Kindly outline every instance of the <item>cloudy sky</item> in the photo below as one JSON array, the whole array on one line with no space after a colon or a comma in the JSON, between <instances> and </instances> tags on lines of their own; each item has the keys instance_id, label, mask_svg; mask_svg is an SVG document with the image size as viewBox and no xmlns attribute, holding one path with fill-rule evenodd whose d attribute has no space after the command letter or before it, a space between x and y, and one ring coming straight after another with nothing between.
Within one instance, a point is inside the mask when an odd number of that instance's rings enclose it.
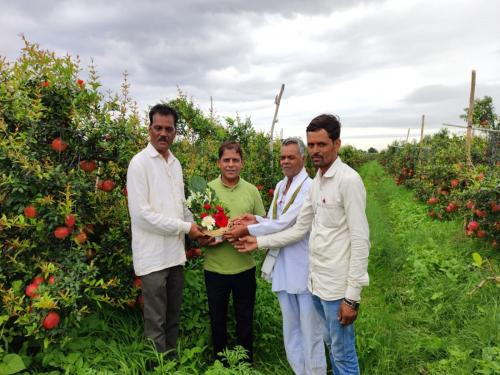
<instances>
[{"instance_id":1,"label":"cloudy sky","mask_svg":"<svg viewBox=\"0 0 500 375\"><path fill-rule=\"evenodd\" d=\"M339 114L343 125L342 138L344 143L365 149L371 146L381 149L394 140L406 138L407 129L411 128L410 137L419 137L421 115L426 114L428 132L437 131L443 122L463 124L459 116L468 104L471 69L477 70L476 97L491 95L500 110L500 2L495 0L387 0L347 0L301 1L297 0L139 1L130 0L110 1L22 1L0 0L0 55L14 60L22 47L21 32L30 41L61 54L79 55L84 68L93 57L106 90L119 91L123 71L128 70L132 96L143 110L158 101L175 97L179 86L208 114L211 96L218 116L250 116L256 128L269 131L274 111L274 98L283 82L285 87L280 109L277 135L283 129L284 136L302 136L309 121L318 114L326 112Z\"/></svg>"}]
</instances>

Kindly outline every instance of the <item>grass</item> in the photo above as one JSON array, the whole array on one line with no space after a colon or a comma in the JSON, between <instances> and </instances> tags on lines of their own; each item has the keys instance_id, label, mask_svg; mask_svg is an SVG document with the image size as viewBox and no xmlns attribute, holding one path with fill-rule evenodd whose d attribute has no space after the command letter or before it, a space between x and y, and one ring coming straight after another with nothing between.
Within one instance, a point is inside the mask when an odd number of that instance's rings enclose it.
<instances>
[{"instance_id":1,"label":"grass","mask_svg":"<svg viewBox=\"0 0 500 375\"><path fill-rule=\"evenodd\" d=\"M488 284L473 292L474 288L481 280L498 272L497 264L498 254L481 243L465 237L460 220L445 222L434 221L427 217L425 205L416 201L412 192L402 187L397 187L376 162L370 162L362 167L360 172L367 188L368 196L367 214L369 218L372 244L369 269L371 284L363 293L363 310L357 323L360 364L364 373L371 374L492 374L500 370L500 364L495 356L499 355L499 300L498 285ZM489 258L490 265L479 267L473 265L472 252L479 252L483 258Z\"/></svg>"}]
</instances>

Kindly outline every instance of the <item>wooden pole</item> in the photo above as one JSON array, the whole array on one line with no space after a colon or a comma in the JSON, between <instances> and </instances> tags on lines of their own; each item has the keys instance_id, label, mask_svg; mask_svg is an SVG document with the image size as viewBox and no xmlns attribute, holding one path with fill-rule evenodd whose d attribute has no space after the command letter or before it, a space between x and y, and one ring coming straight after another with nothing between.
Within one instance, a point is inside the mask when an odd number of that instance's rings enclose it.
<instances>
[{"instance_id":1,"label":"wooden pole","mask_svg":"<svg viewBox=\"0 0 500 375\"><path fill-rule=\"evenodd\" d=\"M275 96L275 110L272 122L270 134L270 142L271 162L271 170L273 170L273 145L274 129L275 125L278 121L278 112L281 100L285 85L283 84L282 83L279 94Z\"/></svg>"},{"instance_id":2,"label":"wooden pole","mask_svg":"<svg viewBox=\"0 0 500 375\"><path fill-rule=\"evenodd\" d=\"M210 119L213 120L213 99L211 95L210 98Z\"/></svg>"},{"instance_id":3,"label":"wooden pole","mask_svg":"<svg viewBox=\"0 0 500 375\"><path fill-rule=\"evenodd\" d=\"M476 75L476 71L472 69L471 79L471 83L469 103L468 113L467 120L467 126L466 149L466 154L467 162L468 166L472 167L471 151L472 141L472 127L473 121L474 99L475 91Z\"/></svg>"},{"instance_id":4,"label":"wooden pole","mask_svg":"<svg viewBox=\"0 0 500 375\"><path fill-rule=\"evenodd\" d=\"M422 150L424 135L425 116L425 114L422 115L421 124L420 140L419 144L418 163L419 167L421 166L422 160Z\"/></svg>"},{"instance_id":5,"label":"wooden pole","mask_svg":"<svg viewBox=\"0 0 500 375\"><path fill-rule=\"evenodd\" d=\"M282 83L281 88L279 93L275 98L275 110L272 122L270 134L271 140L271 151L272 149L272 140L273 140L275 124L279 121L277 117L280 104L285 85L283 84Z\"/></svg>"},{"instance_id":6,"label":"wooden pole","mask_svg":"<svg viewBox=\"0 0 500 375\"><path fill-rule=\"evenodd\" d=\"M425 115L426 114L422 115L421 124L420 142L420 146L422 144L424 136L424 129L425 119Z\"/></svg>"},{"instance_id":7,"label":"wooden pole","mask_svg":"<svg viewBox=\"0 0 500 375\"><path fill-rule=\"evenodd\" d=\"M409 128L407 133L406 142L407 143L408 143L410 131L410 128Z\"/></svg>"}]
</instances>

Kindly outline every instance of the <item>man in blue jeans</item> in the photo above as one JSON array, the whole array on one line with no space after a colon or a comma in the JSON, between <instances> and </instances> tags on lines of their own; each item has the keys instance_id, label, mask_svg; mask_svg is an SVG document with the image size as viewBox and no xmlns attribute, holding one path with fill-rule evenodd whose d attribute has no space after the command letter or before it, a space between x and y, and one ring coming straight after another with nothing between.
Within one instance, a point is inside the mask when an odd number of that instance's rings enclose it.
<instances>
[{"instance_id":1,"label":"man in blue jeans","mask_svg":"<svg viewBox=\"0 0 500 375\"><path fill-rule=\"evenodd\" d=\"M294 226L281 232L270 235L256 237L248 236L240 239L236 246L242 252L250 251L258 248L276 248L295 242L310 230L309 249L309 270L308 287L313 296L314 304L324 323L325 341L328 346L334 374L360 374L355 344L354 321L357 317L362 287L368 285L369 279L367 271L369 248L369 229L365 212L366 202L366 192L359 174L342 162L338 156L340 145L340 123L334 115L320 115L313 119L307 128L308 151L313 163L319 168Z\"/></svg>"}]
</instances>

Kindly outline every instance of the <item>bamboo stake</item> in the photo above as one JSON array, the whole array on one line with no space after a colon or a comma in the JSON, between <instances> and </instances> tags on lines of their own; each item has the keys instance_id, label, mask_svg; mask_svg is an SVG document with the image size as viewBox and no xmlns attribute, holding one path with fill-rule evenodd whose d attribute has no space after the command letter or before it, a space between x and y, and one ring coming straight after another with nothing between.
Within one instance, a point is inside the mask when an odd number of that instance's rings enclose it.
<instances>
[{"instance_id":1,"label":"bamboo stake","mask_svg":"<svg viewBox=\"0 0 500 375\"><path fill-rule=\"evenodd\" d=\"M275 110L272 122L270 135L271 139L271 151L272 149L272 140L274 136L274 131L275 125L278 121L277 117L280 104L285 85L283 84L282 83L281 88L279 93L275 98Z\"/></svg>"},{"instance_id":2,"label":"bamboo stake","mask_svg":"<svg viewBox=\"0 0 500 375\"><path fill-rule=\"evenodd\" d=\"M424 130L425 118L425 114L422 115L421 126L420 143L421 144L422 144L424 135Z\"/></svg>"},{"instance_id":3,"label":"bamboo stake","mask_svg":"<svg viewBox=\"0 0 500 375\"><path fill-rule=\"evenodd\" d=\"M467 163L469 167L472 167L471 151L472 141L472 127L473 119L474 99L475 91L476 75L476 71L472 69L471 80L471 86L470 91L469 106L467 120L467 130L466 147L466 151Z\"/></svg>"},{"instance_id":4,"label":"bamboo stake","mask_svg":"<svg viewBox=\"0 0 500 375\"><path fill-rule=\"evenodd\" d=\"M280 104L285 85L283 84L282 83L279 94L275 96L275 110L272 122L270 134L270 144L269 144L271 155L271 170L273 170L273 145L274 129L275 125L278 121L277 117Z\"/></svg>"},{"instance_id":5,"label":"bamboo stake","mask_svg":"<svg viewBox=\"0 0 500 375\"><path fill-rule=\"evenodd\" d=\"M410 132L410 128L409 128L407 133L406 142L407 144L408 142Z\"/></svg>"},{"instance_id":6,"label":"bamboo stake","mask_svg":"<svg viewBox=\"0 0 500 375\"><path fill-rule=\"evenodd\" d=\"M213 120L213 99L211 95L210 98L210 119Z\"/></svg>"},{"instance_id":7,"label":"bamboo stake","mask_svg":"<svg viewBox=\"0 0 500 375\"><path fill-rule=\"evenodd\" d=\"M421 124L420 140L419 144L418 163L419 166L421 166L422 160L422 150L424 134L425 115L425 114L422 115Z\"/></svg>"}]
</instances>

